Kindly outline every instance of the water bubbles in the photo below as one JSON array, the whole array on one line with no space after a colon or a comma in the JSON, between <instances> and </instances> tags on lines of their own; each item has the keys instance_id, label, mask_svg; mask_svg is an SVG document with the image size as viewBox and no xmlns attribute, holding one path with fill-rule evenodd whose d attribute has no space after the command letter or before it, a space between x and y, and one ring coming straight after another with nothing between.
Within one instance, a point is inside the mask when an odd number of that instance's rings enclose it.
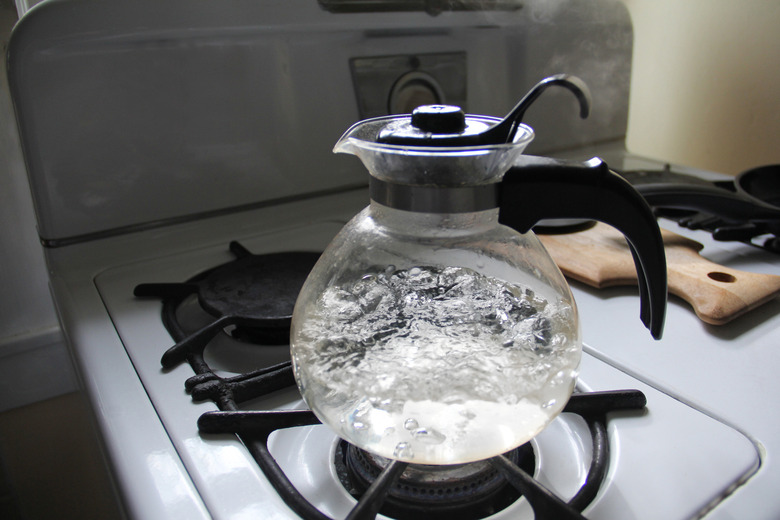
<instances>
[{"instance_id":1,"label":"water bubbles","mask_svg":"<svg viewBox=\"0 0 780 520\"><path fill-rule=\"evenodd\" d=\"M439 463L464 445L481 446L486 443L484 424L492 431L517 432L539 431L545 420L559 411L576 377L580 351L574 310L559 302L548 302L535 292L465 268L418 266L406 269L391 264L323 292L315 309L297 332L294 344L297 375L307 401L317 402L322 418L346 440L383 456L421 463ZM511 434L498 439L512 449Z\"/></svg>"},{"instance_id":2,"label":"water bubbles","mask_svg":"<svg viewBox=\"0 0 780 520\"><path fill-rule=\"evenodd\" d=\"M362 315L358 301L352 293L341 290L336 290L329 294L323 300L323 304L328 306L333 309L338 309L336 316L340 321L353 321Z\"/></svg>"},{"instance_id":3,"label":"water bubbles","mask_svg":"<svg viewBox=\"0 0 780 520\"><path fill-rule=\"evenodd\" d=\"M544 347L549 347L552 341L552 321L545 317L537 317L533 323L532 332L537 348Z\"/></svg>"},{"instance_id":4,"label":"water bubbles","mask_svg":"<svg viewBox=\"0 0 780 520\"><path fill-rule=\"evenodd\" d=\"M413 436L415 440L425 444L433 445L442 444L446 440L446 436L438 431L431 428L418 428L412 432L412 436Z\"/></svg>"},{"instance_id":5,"label":"water bubbles","mask_svg":"<svg viewBox=\"0 0 780 520\"><path fill-rule=\"evenodd\" d=\"M371 404L369 400L363 400L352 412L349 416L349 423L353 429L359 431L368 429L369 424L367 420L372 409Z\"/></svg>"},{"instance_id":6,"label":"water bubbles","mask_svg":"<svg viewBox=\"0 0 780 520\"><path fill-rule=\"evenodd\" d=\"M557 386L568 383L572 379L577 375L576 371L568 370L562 370L558 372L550 379L549 384Z\"/></svg>"},{"instance_id":7,"label":"water bubbles","mask_svg":"<svg viewBox=\"0 0 780 520\"><path fill-rule=\"evenodd\" d=\"M472 419L476 418L476 414L472 411L468 409L464 409L459 412L461 416L468 420L472 420Z\"/></svg>"},{"instance_id":8,"label":"water bubbles","mask_svg":"<svg viewBox=\"0 0 780 520\"><path fill-rule=\"evenodd\" d=\"M400 442L397 443L393 452L393 457L397 459L409 460L414 458L414 453L409 443L407 442Z\"/></svg>"}]
</instances>

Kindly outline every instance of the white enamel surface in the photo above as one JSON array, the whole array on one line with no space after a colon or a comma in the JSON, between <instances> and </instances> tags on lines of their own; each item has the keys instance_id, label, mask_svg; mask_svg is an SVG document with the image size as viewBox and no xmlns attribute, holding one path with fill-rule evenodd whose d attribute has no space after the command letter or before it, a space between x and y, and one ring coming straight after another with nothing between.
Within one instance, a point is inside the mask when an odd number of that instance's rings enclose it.
<instances>
[{"instance_id":1,"label":"white enamel surface","mask_svg":"<svg viewBox=\"0 0 780 520\"><path fill-rule=\"evenodd\" d=\"M150 281L180 280L232 258L223 239L210 239L224 234L225 229L232 230L231 238L240 239L250 233L261 234L269 221L296 222L299 227L319 219L323 211L342 219L357 211L366 201L365 193L358 192L320 202L292 205L284 209L274 208L249 215L231 216L182 225L172 229L133 234L67 248L47 250L53 294L86 391L92 403L114 475L128 515L133 518L251 517L268 500L278 510L287 511L252 465L242 448L229 436L210 436L206 441L199 436L195 420L204 412L215 408L213 404L193 403L182 384L193 372L185 365L166 372L159 367L161 353L173 343L159 320L160 303L154 300L140 301L132 297L132 289L139 280L124 279L125 264L145 263L151 257L161 261ZM315 234L298 237L297 248L321 247L341 225L331 224L325 227L315 224L311 229ZM207 503L211 495L237 492L252 498L246 503L231 505ZM193 250L196 260L184 272L171 258ZM113 303L108 310L95 282L103 277ZM266 247L284 247L287 230L276 229L275 242ZM195 488L207 488L211 477L218 483L213 491L197 492ZM186 468L194 458L202 474ZM250 240L243 243L252 250L256 244ZM168 415L168 423L161 423L160 415Z\"/></svg>"}]
</instances>

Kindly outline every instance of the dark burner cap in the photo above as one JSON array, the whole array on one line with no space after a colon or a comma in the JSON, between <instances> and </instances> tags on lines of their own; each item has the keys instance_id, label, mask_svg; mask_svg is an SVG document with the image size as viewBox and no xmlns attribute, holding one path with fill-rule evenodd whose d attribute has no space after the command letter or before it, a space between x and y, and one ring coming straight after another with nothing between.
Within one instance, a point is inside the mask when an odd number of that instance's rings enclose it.
<instances>
[{"instance_id":1,"label":"dark burner cap","mask_svg":"<svg viewBox=\"0 0 780 520\"><path fill-rule=\"evenodd\" d=\"M508 507L520 497L520 493L510 485L489 461L480 461L472 463L447 466L437 466L410 464L394 484L380 512L385 515L396 518L433 520L437 519L456 520L475 520L489 516ZM355 498L359 498L379 475L389 462L386 458L366 452L342 440L337 447L335 458L336 469L342 484ZM520 466L529 474L533 474L535 467L535 457L531 444L526 444L505 454L512 462Z\"/></svg>"}]
</instances>

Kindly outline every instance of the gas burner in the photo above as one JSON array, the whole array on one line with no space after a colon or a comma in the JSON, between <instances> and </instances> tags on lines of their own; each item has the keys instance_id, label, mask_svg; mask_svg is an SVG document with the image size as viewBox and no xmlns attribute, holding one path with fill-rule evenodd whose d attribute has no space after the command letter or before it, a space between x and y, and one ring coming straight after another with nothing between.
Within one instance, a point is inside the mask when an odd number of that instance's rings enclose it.
<instances>
[{"instance_id":1,"label":"gas burner","mask_svg":"<svg viewBox=\"0 0 780 520\"><path fill-rule=\"evenodd\" d=\"M267 343L263 325L271 323L271 330L288 332L290 319L297 294L318 255L313 253L290 253L271 255L253 255L234 241L229 248L238 258L234 261L204 272L183 284L141 284L135 288L135 295L163 297L163 322L177 343L163 355L163 364L167 368L186 360L196 374L186 380L185 387L195 400L212 400L221 411L204 413L197 422L202 433L231 433L236 434L285 503L303 519L329 519L299 492L271 453L268 440L274 432L290 428L320 425L319 419L309 410L241 411L241 404L295 385L287 347L255 345L254 339ZM337 443L333 463L341 483L357 502L348 516L350 520L372 519L380 513L397 518L445 518L472 520L489 516L510 506L522 497L528 500L536 520L583 519L581 512L593 501L606 475L609 462L609 442L606 425L608 412L645 408L646 397L637 390L573 394L564 411L582 416L590 430L592 441L591 465L583 485L567 503L533 479L536 457L531 443L489 460L451 467L432 467L382 459L341 441ZM241 354L283 349L287 359L274 363L258 363L260 368L223 376L206 357L206 345L227 343L228 348L244 350ZM240 311L228 310L226 287L239 290ZM254 297L275 299L275 306L244 301ZM270 309L259 318L243 310L251 308ZM182 314L203 314L185 325L180 322ZM226 324L236 326L229 333L219 334ZM270 281L271 289L250 286Z\"/></svg>"},{"instance_id":2,"label":"gas burner","mask_svg":"<svg viewBox=\"0 0 780 520\"><path fill-rule=\"evenodd\" d=\"M184 283L163 283L141 284L135 287L134 294L140 297L157 297L182 303L190 296L195 295L197 303L215 320L182 338L164 354L161 362L164 368L170 368L182 362L189 356L196 353L202 354L208 343L222 330L232 327L231 336L240 340L268 344L287 343L292 313L298 294L306 278L319 257L319 253L303 252L289 252L260 255L254 255L237 242L230 242L230 251L238 258L202 274ZM175 316L167 315L166 326L179 329Z\"/></svg>"},{"instance_id":3,"label":"gas burner","mask_svg":"<svg viewBox=\"0 0 780 520\"><path fill-rule=\"evenodd\" d=\"M196 401L213 400L223 410L237 410L239 404L294 384L288 348L289 328L294 304L301 287L320 253L290 252L255 256L237 242L231 242L229 248L237 259L204 272L183 283L140 284L133 290L136 297L163 297L162 322L177 343L163 354L161 363L164 368L170 368L186 360L196 373L185 382L185 388ZM238 374L222 377L223 372Z\"/></svg>"},{"instance_id":4,"label":"gas burner","mask_svg":"<svg viewBox=\"0 0 780 520\"><path fill-rule=\"evenodd\" d=\"M462 471L478 478L493 479L493 470L497 471L503 482L517 491L479 505L497 511L514 502L509 497L522 495L532 507L536 520L583 520L582 512L595 498L609 467L609 442L606 425L608 412L643 409L647 403L644 394L636 390L573 394L563 413L576 413L584 418L591 432L592 442L591 464L585 482L572 499L565 502L536 481L527 470L533 456L528 447L521 447L507 455L491 458L465 470L461 466L440 471L449 476ZM449 484L424 482L429 479L422 467L398 461L383 462L374 456L367 456L359 452L353 457L374 459L359 463L367 474L378 472L364 491L359 490L349 476L339 475L343 485L355 496L357 502L347 518L354 520L371 520L380 512L399 518L427 518L446 517L471 519L484 517L486 511L468 510L463 518L454 512L457 506L448 511L446 504L440 503L431 511L422 506L413 489L432 496L432 502L438 502L439 489L444 493ZM296 489L271 453L268 443L272 433L285 429L320 424L311 411L294 410L272 411L222 411L205 413L198 420L199 430L204 433L233 433L239 436L273 486L288 506L305 520L328 520L327 516L320 512ZM335 455L337 472L342 474L350 463L347 457L351 448L341 441ZM453 483L449 495L458 496Z\"/></svg>"},{"instance_id":5,"label":"gas burner","mask_svg":"<svg viewBox=\"0 0 780 520\"><path fill-rule=\"evenodd\" d=\"M478 461L473 463L450 466L409 465L390 489L381 513L392 518L417 519L443 519L474 520L488 516L502 510L516 501L521 495L519 491L508 483L497 468L488 461ZM337 447L334 461L341 483L355 499L359 499L390 463L389 459L364 451L342 440ZM532 446L528 443L504 455L510 462L529 474L534 474L535 456Z\"/></svg>"},{"instance_id":6,"label":"gas burner","mask_svg":"<svg viewBox=\"0 0 780 520\"><path fill-rule=\"evenodd\" d=\"M737 221L697 210L654 206L653 201L648 199L656 216L677 222L680 226L693 230L701 230L709 232L716 241L737 241L775 253L780 253L780 239L777 235L777 224L769 225L764 221L748 219ZM674 171L668 163L661 170L632 170L618 173L641 190L642 185L659 184L689 186L700 186L704 188L716 188L732 193L737 193L735 181L708 181L701 178ZM773 181L772 186L776 190L776 182Z\"/></svg>"},{"instance_id":7,"label":"gas burner","mask_svg":"<svg viewBox=\"0 0 780 520\"><path fill-rule=\"evenodd\" d=\"M291 363L287 360L228 377L220 376L204 357L205 345L225 339L217 333L237 311L226 310L224 287L239 288L241 298L273 296L281 306L270 306L277 312L267 320L277 329L287 330L297 294L318 254L300 253L257 256L233 241L229 248L239 259L205 272L183 284L141 284L134 289L136 296L163 296L163 321L176 343L163 357L163 366L172 366L186 359L196 374L185 382L185 387L195 400L212 400L221 411L205 413L197 423L203 433L234 433L239 437L270 482L290 508L303 518L323 520L327 518L305 499L290 481L270 452L268 441L274 431L293 427L318 425L319 421L311 411L239 411L242 403L294 385ZM584 485L567 504L533 479L535 456L529 444L490 460L443 469L386 460L355 448L342 441L337 446L334 463L341 482L358 502L348 517L352 520L374 518L379 512L401 518L463 518L469 520L488 516L509 506L523 496L531 505L536 519L582 519L581 511L594 499L607 472L609 443L606 430L606 415L609 411L645 408L646 399L640 391L574 394L563 411L581 415L587 423L593 440L591 466ZM182 305L194 304L193 299L201 304L211 319L221 310L216 320L193 332L179 322ZM243 316L229 320L241 330L255 331L255 324L263 322L263 318ZM284 278L290 280L285 293L277 282L271 291L248 286ZM262 302L253 304L245 302L242 307L266 308ZM231 345L241 344L232 330ZM248 345L249 350L258 350L257 345ZM237 275L232 266L239 266Z\"/></svg>"}]
</instances>

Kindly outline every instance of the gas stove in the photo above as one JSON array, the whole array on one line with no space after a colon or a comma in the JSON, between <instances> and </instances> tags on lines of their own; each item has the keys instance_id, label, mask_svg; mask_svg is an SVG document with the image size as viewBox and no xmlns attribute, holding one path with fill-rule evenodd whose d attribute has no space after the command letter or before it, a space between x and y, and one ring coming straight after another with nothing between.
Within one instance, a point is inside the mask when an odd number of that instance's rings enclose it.
<instances>
[{"instance_id":1,"label":"gas stove","mask_svg":"<svg viewBox=\"0 0 780 520\"><path fill-rule=\"evenodd\" d=\"M107 445L111 460L123 470L117 474L132 516L145 517L163 506L190 516L238 517L254 513L294 516L249 450L233 433L213 433L214 426L202 426L221 406L197 391L192 365L180 362L163 369L160 359L178 340L163 324L164 304L158 299L133 296L138 284L188 280L234 258L226 243L218 240L192 248L192 239L211 229L244 227L232 236L254 254L320 250L367 198L360 190L253 212L252 219L240 214L107 240L137 254L134 260L115 254L110 267L91 274L89 299L104 316L107 338L96 334L96 324L77 316L65 322L81 346L75 353L89 391L97 396L103 427L112 432L113 441ZM636 297L632 290L618 290L604 295L575 284L574 290L585 328L586 345L578 387L582 393L637 389L647 398L645 407L611 412L606 425L610 455L606 478L585 513L587 518L613 518L631 511L635 518L691 518L730 503L729 495L759 478L763 452L743 420L726 417L717 403L699 403L701 393L689 387L706 385L707 377L695 377L686 366L686 378L661 381L673 356L693 362L692 343L714 345L713 331L695 322L695 315L673 301L664 342L642 341L645 335L636 319ZM356 502L341 482L334 462L340 440L323 425L284 429L270 435L267 448L279 467L305 500L333 519L345 517ZM532 472L541 484L566 501L585 484L594 454L588 423L575 413L565 413L531 443L535 459ZM259 346L219 332L203 351L203 359L221 379L239 378L248 371L282 365L289 354L286 345ZM252 396L234 408L243 411L306 410L289 377L268 395ZM55 250L59 262L84 265L83 259L100 255L93 243ZM494 518L534 518L528 502L521 499L495 514ZM748 332L769 336L771 306L743 319L751 321L765 319ZM179 311L195 329L214 320L208 313L190 308ZM78 283L69 276L53 278L54 291L69 294ZM274 212L285 225L269 227L263 213ZM677 391L678 384L691 381L686 392ZM591 340L598 325L603 341ZM722 245L713 241L706 245L717 252ZM645 359L645 364L631 363L633 357ZM653 498L659 493L667 498L661 502ZM615 329L615 321L627 324Z\"/></svg>"},{"instance_id":2,"label":"gas stove","mask_svg":"<svg viewBox=\"0 0 780 520\"><path fill-rule=\"evenodd\" d=\"M359 12L369 3L292 1L284 9L274 2L231 0L216 6L183 1L123 3L67 0L40 4L19 22L9 47L9 73L55 304L85 393L89 395L111 473L128 518L372 518L379 508L380 517L415 518L419 495L431 495L441 515L456 518L565 518L560 511L589 518L775 518L780 512L780 470L771 458L780 447L779 420L766 412L766 397L778 393L776 344L780 304L774 300L722 327L704 325L685 304L671 298L663 341L653 342L639 321L636 288L597 290L572 282L586 342L576 393L565 412L518 453L432 478L432 468L404 467L355 452L309 414L291 378L283 323L258 334L242 316L219 322L198 304L191 287L225 265L248 258L315 258L344 224L368 203L367 180L358 165L333 156L329 148L352 121L411 104L410 98L462 103L474 112L502 114L529 85L561 67L584 78L594 93L594 115L588 122L573 120L565 96L541 100L528 119L539 135L534 152L584 160L596 154L617 170L658 169L665 163L631 155L623 148L630 72L631 30L626 11L613 1L593 2L592 8L542 11L513 2L487 2L488 12L440 11L425 2L401 12L393 1L380 15ZM775 254L740 242L717 242L707 233L661 219L661 225L704 244L703 256L739 269L780 275ZM384 506L362 497L397 479L402 479ZM439 504L439 495L479 507L454 510ZM681 172L714 181L724 176L678 167ZM608 28L612 38L603 42L594 28ZM301 150L300 135L317 136ZM164 294L148 284L172 284Z\"/></svg>"}]
</instances>

